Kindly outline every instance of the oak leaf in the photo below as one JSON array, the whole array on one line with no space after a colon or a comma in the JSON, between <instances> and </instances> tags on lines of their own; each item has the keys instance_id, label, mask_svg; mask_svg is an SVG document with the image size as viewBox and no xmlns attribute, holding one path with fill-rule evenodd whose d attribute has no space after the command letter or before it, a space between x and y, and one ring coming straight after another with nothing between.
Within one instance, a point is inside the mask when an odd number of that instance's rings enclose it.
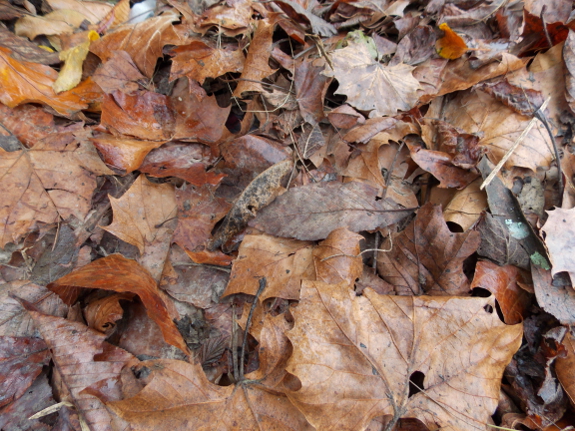
<instances>
[{"instance_id":1,"label":"oak leaf","mask_svg":"<svg viewBox=\"0 0 575 431\"><path fill-rule=\"evenodd\" d=\"M443 218L441 208L428 203L419 209L417 217L398 236L393 239L394 247L390 252L378 254L378 271L383 279L396 286L397 291L403 294L416 295L423 293L438 295L460 295L469 293L469 282L463 271L463 261L476 251L480 241L479 233L472 231L468 231L464 233L451 233Z\"/></svg>"},{"instance_id":2,"label":"oak leaf","mask_svg":"<svg viewBox=\"0 0 575 431\"><path fill-rule=\"evenodd\" d=\"M408 111L417 104L417 92L420 88L419 81L412 76L413 67L402 63L394 66L385 66L372 57L366 43L349 43L349 45L330 54L335 70L326 69L323 73L328 76L334 76L340 84L336 93L347 96L347 102L358 110L371 111L368 117L393 116L399 111Z\"/></svg>"},{"instance_id":3,"label":"oak leaf","mask_svg":"<svg viewBox=\"0 0 575 431\"><path fill-rule=\"evenodd\" d=\"M368 287L360 297L344 283L338 285L304 281L300 303L294 312L295 326L287 335L295 348L286 369L301 382L301 388L288 393L289 398L318 430L364 430L372 418L381 415L393 415L385 430L389 430L403 417L418 418L429 427L472 431L485 428L498 404L501 378L505 367L522 343L522 324L508 326L501 322L496 314L485 309L494 306L493 298L420 297L403 297L379 295ZM423 374L423 381L415 380L417 374ZM410 386L417 390L410 394Z\"/></svg>"},{"instance_id":4,"label":"oak leaf","mask_svg":"<svg viewBox=\"0 0 575 431\"><path fill-rule=\"evenodd\" d=\"M552 211L548 211L548 218L541 230L545 233L545 243L549 252L552 265L552 275L554 276L558 273L564 271L568 272L571 282L575 284L575 260L572 253L566 251L571 250L575 241L575 231L572 230L575 214L575 208L567 209L557 208Z\"/></svg>"}]
</instances>

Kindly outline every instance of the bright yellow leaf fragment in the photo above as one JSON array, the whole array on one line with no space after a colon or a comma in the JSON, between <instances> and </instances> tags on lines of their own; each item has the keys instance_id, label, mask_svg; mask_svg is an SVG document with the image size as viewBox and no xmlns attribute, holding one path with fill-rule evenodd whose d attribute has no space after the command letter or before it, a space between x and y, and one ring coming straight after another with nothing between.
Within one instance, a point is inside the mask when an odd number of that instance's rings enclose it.
<instances>
[{"instance_id":1,"label":"bright yellow leaf fragment","mask_svg":"<svg viewBox=\"0 0 575 431\"><path fill-rule=\"evenodd\" d=\"M60 52L59 59L65 62L61 70L57 79L52 86L53 90L57 93L69 90L76 87L80 83L82 75L82 70L83 62L87 56L91 42L95 40L99 39L99 35L94 31L89 31L86 36L86 40L78 45L67 50Z\"/></svg>"}]
</instances>

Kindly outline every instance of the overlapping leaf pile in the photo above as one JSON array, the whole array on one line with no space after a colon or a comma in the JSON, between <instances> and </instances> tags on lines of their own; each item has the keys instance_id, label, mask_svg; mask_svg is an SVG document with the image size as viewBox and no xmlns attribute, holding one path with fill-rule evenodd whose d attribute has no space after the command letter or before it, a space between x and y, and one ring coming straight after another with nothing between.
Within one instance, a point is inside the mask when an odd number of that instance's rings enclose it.
<instances>
[{"instance_id":1,"label":"overlapping leaf pile","mask_svg":"<svg viewBox=\"0 0 575 431\"><path fill-rule=\"evenodd\" d=\"M168 0L140 16L127 0L112 4L81 0L3 1L0 9L0 430L414 430L565 429L575 423L574 276L575 158L571 146L575 116L575 25L571 1L383 1L299 0L203 2Z\"/></svg>"}]
</instances>

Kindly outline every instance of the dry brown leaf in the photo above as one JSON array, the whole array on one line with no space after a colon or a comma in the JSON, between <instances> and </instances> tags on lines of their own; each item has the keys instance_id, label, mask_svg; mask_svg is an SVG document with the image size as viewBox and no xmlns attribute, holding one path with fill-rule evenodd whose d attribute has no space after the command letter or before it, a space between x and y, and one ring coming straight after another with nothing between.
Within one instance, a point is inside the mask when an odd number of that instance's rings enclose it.
<instances>
[{"instance_id":1,"label":"dry brown leaf","mask_svg":"<svg viewBox=\"0 0 575 431\"><path fill-rule=\"evenodd\" d=\"M155 184L146 179L145 175L140 175L137 179L121 198L117 199L110 197L113 213L113 223L102 228L128 243L138 247L140 254L139 262L150 271L156 280L160 278L169 249L175 226L175 220L177 213L177 207L175 194L173 186L169 184Z\"/></svg>"},{"instance_id":2,"label":"dry brown leaf","mask_svg":"<svg viewBox=\"0 0 575 431\"><path fill-rule=\"evenodd\" d=\"M382 278L395 286L397 291L404 295L418 295L424 293L436 295L465 295L469 293L469 282L463 271L463 261L476 251L480 242L479 234L474 231L468 231L464 233L451 233L443 218L441 208L428 203L419 209L416 219L400 234L393 239L393 246L392 251L378 254L378 271Z\"/></svg>"},{"instance_id":3,"label":"dry brown leaf","mask_svg":"<svg viewBox=\"0 0 575 431\"><path fill-rule=\"evenodd\" d=\"M64 34L70 34L80 27L84 20L90 21L86 16L76 11L70 10L59 10L50 13L44 16L24 16L17 21L15 25L15 35L28 37L31 41L40 35L53 36L58 36Z\"/></svg>"},{"instance_id":4,"label":"dry brown leaf","mask_svg":"<svg viewBox=\"0 0 575 431\"><path fill-rule=\"evenodd\" d=\"M91 385L102 380L116 381L116 385L109 384L109 395L114 394L118 400L120 393L118 381L121 369L131 360L135 359L131 354L104 341L105 335L93 330L78 322L74 322L58 317L47 315L34 310L31 305L26 305L27 309L51 351L55 366L70 393L71 398L80 414L84 417L90 429L112 430L111 418L103 403L94 396L82 391Z\"/></svg>"},{"instance_id":5,"label":"dry brown leaf","mask_svg":"<svg viewBox=\"0 0 575 431\"><path fill-rule=\"evenodd\" d=\"M200 365L172 360L143 361L133 371L146 377L146 386L138 393L130 398L117 402L107 403L107 407L114 413L141 431L164 429L176 431L193 429L234 430L240 429L248 431L267 430L294 430L309 431L313 429L305 419L283 394L268 389L264 385L247 382L225 387L214 385L207 380ZM145 369L152 372L139 373Z\"/></svg>"},{"instance_id":6,"label":"dry brown leaf","mask_svg":"<svg viewBox=\"0 0 575 431\"><path fill-rule=\"evenodd\" d=\"M349 285L353 284L357 278L361 277L363 270L363 263L360 252L360 242L363 237L345 228L338 228L331 232L325 240L320 243L313 250L313 261L315 272L315 279L326 283L337 284L345 281ZM309 276L305 278L312 280Z\"/></svg>"},{"instance_id":7,"label":"dry brown leaf","mask_svg":"<svg viewBox=\"0 0 575 431\"><path fill-rule=\"evenodd\" d=\"M384 227L401 220L412 212L413 208L405 210L388 197L382 200L377 197L378 190L370 185L354 181L349 183L329 182L314 183L304 186L291 189L276 199L273 203L262 210L250 224L268 234L304 240L313 240L324 239L334 230L340 227L344 227L356 232Z\"/></svg>"},{"instance_id":8,"label":"dry brown leaf","mask_svg":"<svg viewBox=\"0 0 575 431\"><path fill-rule=\"evenodd\" d=\"M260 82L269 76L274 73L274 69L270 68L268 63L272 50L272 37L275 24L265 19L259 21L248 51L248 55L245 61L243 71L233 95L240 98L244 92L254 92L263 93L264 90Z\"/></svg>"},{"instance_id":9,"label":"dry brown leaf","mask_svg":"<svg viewBox=\"0 0 575 431\"><path fill-rule=\"evenodd\" d=\"M337 285L304 281L300 303L295 312L295 328L287 333L295 349L286 369L301 382L301 388L288 393L289 398L318 430L364 430L372 418L383 414L394 415L386 430L403 417L418 418L429 427L473 431L485 428L496 408L504 369L522 342L522 324L509 326L502 323L494 312L494 300L490 298L418 297L403 297L378 295L368 287L360 297L345 283ZM409 381L420 382L415 387ZM410 395L410 386L416 390ZM422 380L415 376L421 373Z\"/></svg>"},{"instance_id":10,"label":"dry brown leaf","mask_svg":"<svg viewBox=\"0 0 575 431\"><path fill-rule=\"evenodd\" d=\"M40 48L35 44L22 37L18 37L6 28L0 26L0 46L10 49L12 51L11 56L16 60L21 62L26 61L48 65L55 64L60 62L57 52L49 52Z\"/></svg>"},{"instance_id":11,"label":"dry brown leaf","mask_svg":"<svg viewBox=\"0 0 575 431\"><path fill-rule=\"evenodd\" d=\"M246 235L241 243L237 258L234 260L229 282L223 295L225 296L240 293L255 295L258 289L260 277L265 277L267 282L266 288L259 297L261 301L274 297L295 300L299 300L300 279L314 279L314 270L312 258L312 243L286 239L265 235Z\"/></svg>"},{"instance_id":12,"label":"dry brown leaf","mask_svg":"<svg viewBox=\"0 0 575 431\"><path fill-rule=\"evenodd\" d=\"M111 173L100 160L91 144L78 141L73 133L82 133L82 128L72 125L70 129L55 130L40 141L30 150L7 152L0 148L0 186L4 191L0 209L0 248L9 242L16 242L31 229L55 222L60 219L67 220L73 217L83 221L90 210L92 194L96 186L96 176Z\"/></svg>"},{"instance_id":13,"label":"dry brown leaf","mask_svg":"<svg viewBox=\"0 0 575 431\"><path fill-rule=\"evenodd\" d=\"M150 79L153 75L157 60L162 55L162 50L164 46L170 44L175 45L179 45L184 42L180 35L176 33L172 23L179 18L172 14L166 14L161 16L148 19L140 23L123 25L117 28L117 30L105 36L91 45L90 51L97 55L104 63L111 58L113 51L122 50L127 52L144 75Z\"/></svg>"},{"instance_id":14,"label":"dry brown leaf","mask_svg":"<svg viewBox=\"0 0 575 431\"><path fill-rule=\"evenodd\" d=\"M147 270L134 261L117 254L113 254L104 258L98 259L83 267L78 269L48 285L49 289L57 293L66 303L71 304L77 300L81 288L101 289L124 293L128 292L138 295L144 305L149 316L160 328L167 343L177 347L189 356L190 352L180 333L177 329L170 314L170 299L158 289L156 282Z\"/></svg>"},{"instance_id":15,"label":"dry brown leaf","mask_svg":"<svg viewBox=\"0 0 575 431\"><path fill-rule=\"evenodd\" d=\"M575 338L572 331L568 331L563 341L563 345L565 346L566 355L564 357L559 354L555 360L555 370L557 374L557 377L570 399L572 404L575 403Z\"/></svg>"},{"instance_id":16,"label":"dry brown leaf","mask_svg":"<svg viewBox=\"0 0 575 431\"><path fill-rule=\"evenodd\" d=\"M242 72L245 59L242 51L238 49L234 50L230 48L215 48L203 40L194 40L190 44L174 48L171 52L174 54L170 71L170 81L186 76L202 85L206 78L216 78L229 72Z\"/></svg>"},{"instance_id":17,"label":"dry brown leaf","mask_svg":"<svg viewBox=\"0 0 575 431\"><path fill-rule=\"evenodd\" d=\"M97 69L93 76L94 81L100 86L105 93L112 93L117 90L121 91L127 94L132 94L139 89L141 84L145 84L147 80L140 72L128 53L125 51L112 51L110 59Z\"/></svg>"},{"instance_id":18,"label":"dry brown leaf","mask_svg":"<svg viewBox=\"0 0 575 431\"><path fill-rule=\"evenodd\" d=\"M531 119L516 113L514 110L505 106L494 98L481 91L462 92L447 105L442 118L453 126L464 130L468 133L483 134L479 144L488 149L488 155L491 161L496 165L519 137ZM510 168L514 166L525 167L535 171L539 167L548 167L553 157L553 152L547 133L542 124L538 122L512 154L505 166Z\"/></svg>"},{"instance_id":19,"label":"dry brown leaf","mask_svg":"<svg viewBox=\"0 0 575 431\"><path fill-rule=\"evenodd\" d=\"M567 209L557 208L552 211L548 211L548 218L541 230L545 233L545 242L552 265L552 277L558 273L564 271L568 272L572 283L575 283L575 262L573 259L573 254L569 251L573 246L574 238L575 233L572 228L575 215L575 209Z\"/></svg>"},{"instance_id":20,"label":"dry brown leaf","mask_svg":"<svg viewBox=\"0 0 575 431\"><path fill-rule=\"evenodd\" d=\"M334 76L340 84L336 93L347 96L347 103L362 111L370 111L370 118L395 115L399 111L407 111L414 107L417 102L417 92L420 88L419 81L413 77L412 72L414 67L401 63L392 67L383 65L372 57L366 43L351 43L345 48L340 49L330 54L334 67L333 71L326 67L323 73L329 76Z\"/></svg>"},{"instance_id":21,"label":"dry brown leaf","mask_svg":"<svg viewBox=\"0 0 575 431\"><path fill-rule=\"evenodd\" d=\"M113 6L110 4L97 1L62 0L46 0L46 1L52 10L60 10L62 9L73 10L82 14L92 23L97 23L104 19L108 13L112 10Z\"/></svg>"},{"instance_id":22,"label":"dry brown leaf","mask_svg":"<svg viewBox=\"0 0 575 431\"><path fill-rule=\"evenodd\" d=\"M64 116L69 116L82 109L88 108L83 98L73 91L64 92L57 95L51 87L57 78L57 72L50 67L30 62L19 62L10 57L10 50L0 47L0 102L12 108L23 103L41 103L49 106Z\"/></svg>"},{"instance_id":23,"label":"dry brown leaf","mask_svg":"<svg viewBox=\"0 0 575 431\"><path fill-rule=\"evenodd\" d=\"M445 206L444 215L445 221L455 223L462 227L463 231L468 230L471 226L477 222L482 212L488 208L487 199L485 191L480 190L480 186L483 181L482 178L478 178L462 190L457 191L449 203Z\"/></svg>"},{"instance_id":24,"label":"dry brown leaf","mask_svg":"<svg viewBox=\"0 0 575 431\"><path fill-rule=\"evenodd\" d=\"M122 294L115 294L89 303L84 309L84 315L88 327L105 334L108 336L112 334L116 326L116 322L122 318L123 314L123 310L119 302L121 300L132 300L134 295L130 293L124 293Z\"/></svg>"}]
</instances>

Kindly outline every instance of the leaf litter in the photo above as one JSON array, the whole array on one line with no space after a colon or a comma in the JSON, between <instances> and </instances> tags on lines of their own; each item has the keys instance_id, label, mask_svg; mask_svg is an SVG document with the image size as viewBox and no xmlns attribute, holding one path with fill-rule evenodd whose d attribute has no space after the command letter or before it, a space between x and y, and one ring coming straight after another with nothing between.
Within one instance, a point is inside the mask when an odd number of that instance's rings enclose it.
<instances>
[{"instance_id":1,"label":"leaf litter","mask_svg":"<svg viewBox=\"0 0 575 431\"><path fill-rule=\"evenodd\" d=\"M132 22L128 0L116 3L47 0L0 4L0 88L0 388L0 428L24 430L289 429L306 430L567 429L575 423L572 326L575 320L572 214L573 206L573 31L571 2L383 2L298 1L168 2ZM483 188L481 183L498 163L493 180Z\"/></svg>"}]
</instances>

